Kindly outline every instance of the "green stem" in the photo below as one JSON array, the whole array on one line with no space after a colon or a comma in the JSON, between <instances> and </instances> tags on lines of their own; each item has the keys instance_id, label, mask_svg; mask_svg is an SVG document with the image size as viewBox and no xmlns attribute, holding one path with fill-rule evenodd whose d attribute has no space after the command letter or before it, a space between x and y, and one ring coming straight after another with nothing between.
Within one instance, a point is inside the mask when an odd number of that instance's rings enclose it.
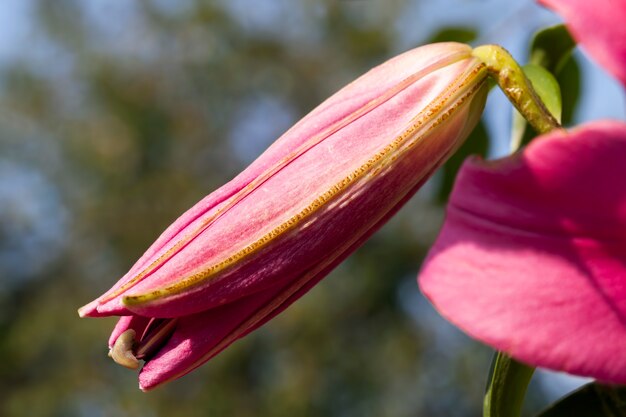
<instances>
[{"instance_id":1,"label":"green stem","mask_svg":"<svg viewBox=\"0 0 626 417\"><path fill-rule=\"evenodd\" d=\"M522 406L527 387L533 374L535 368L523 364L516 361L503 353L499 352L494 357L484 400L483 417L520 417Z\"/></svg>"},{"instance_id":2,"label":"green stem","mask_svg":"<svg viewBox=\"0 0 626 417\"><path fill-rule=\"evenodd\" d=\"M546 133L556 128L560 128L560 124L556 119L547 109L524 74L522 69L509 53L503 47L496 45L485 45L473 49L473 55L485 63L489 73L515 107L536 131L541 134Z\"/></svg>"}]
</instances>

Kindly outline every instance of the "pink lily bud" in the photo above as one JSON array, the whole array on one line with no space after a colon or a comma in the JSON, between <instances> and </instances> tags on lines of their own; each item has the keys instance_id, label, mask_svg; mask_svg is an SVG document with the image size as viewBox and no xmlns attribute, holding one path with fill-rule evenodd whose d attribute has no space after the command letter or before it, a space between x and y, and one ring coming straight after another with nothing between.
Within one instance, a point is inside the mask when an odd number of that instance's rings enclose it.
<instances>
[{"instance_id":1,"label":"pink lily bud","mask_svg":"<svg viewBox=\"0 0 626 417\"><path fill-rule=\"evenodd\" d=\"M289 130L239 176L199 202L171 225L121 280L102 296L79 310L81 316L123 315L109 340L113 358L125 366L136 368L140 358L147 360L140 374L140 387L146 390L190 372L233 342L266 322L306 292L359 246L407 201L427 178L462 142L479 120L486 96L486 70L467 45L443 43L421 47L400 55L373 69L332 96Z\"/></svg>"},{"instance_id":2,"label":"pink lily bud","mask_svg":"<svg viewBox=\"0 0 626 417\"><path fill-rule=\"evenodd\" d=\"M595 378L605 382L626 383L626 184L626 122L600 121L587 124L567 132L560 129L536 139L520 154L495 161L483 161L477 158L467 160L459 173L449 204L445 223L423 266L419 279L422 290L443 316L472 336L525 363Z\"/></svg>"}]
</instances>

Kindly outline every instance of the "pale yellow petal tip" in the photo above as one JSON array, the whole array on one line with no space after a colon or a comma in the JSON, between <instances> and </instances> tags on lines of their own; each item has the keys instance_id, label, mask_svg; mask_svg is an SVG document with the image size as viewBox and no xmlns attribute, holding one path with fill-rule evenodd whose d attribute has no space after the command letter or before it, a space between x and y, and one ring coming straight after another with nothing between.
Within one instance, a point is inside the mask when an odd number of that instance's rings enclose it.
<instances>
[{"instance_id":1,"label":"pale yellow petal tip","mask_svg":"<svg viewBox=\"0 0 626 417\"><path fill-rule=\"evenodd\" d=\"M109 352L109 356L118 364L130 369L138 369L140 365L139 361L135 356L133 352L133 348L135 341L136 332L132 329L128 329L118 337L114 345Z\"/></svg>"}]
</instances>

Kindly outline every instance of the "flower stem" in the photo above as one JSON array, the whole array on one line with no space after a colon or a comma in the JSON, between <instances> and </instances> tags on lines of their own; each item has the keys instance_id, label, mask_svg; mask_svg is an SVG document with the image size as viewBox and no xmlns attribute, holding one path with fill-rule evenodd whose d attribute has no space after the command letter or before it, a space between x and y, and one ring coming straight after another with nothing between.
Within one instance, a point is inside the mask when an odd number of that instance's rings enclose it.
<instances>
[{"instance_id":1,"label":"flower stem","mask_svg":"<svg viewBox=\"0 0 626 417\"><path fill-rule=\"evenodd\" d=\"M502 352L498 352L494 357L485 395L483 409L483 417L519 417L520 415L527 387L533 374L535 368L528 366L516 361Z\"/></svg>"},{"instance_id":2,"label":"flower stem","mask_svg":"<svg viewBox=\"0 0 626 417\"><path fill-rule=\"evenodd\" d=\"M473 55L482 61L487 67L489 74L499 86L510 101L535 130L540 134L546 133L556 128L560 128L559 122L548 110L535 91L531 83L526 77L522 69L506 49L498 45L484 45L473 49Z\"/></svg>"}]
</instances>

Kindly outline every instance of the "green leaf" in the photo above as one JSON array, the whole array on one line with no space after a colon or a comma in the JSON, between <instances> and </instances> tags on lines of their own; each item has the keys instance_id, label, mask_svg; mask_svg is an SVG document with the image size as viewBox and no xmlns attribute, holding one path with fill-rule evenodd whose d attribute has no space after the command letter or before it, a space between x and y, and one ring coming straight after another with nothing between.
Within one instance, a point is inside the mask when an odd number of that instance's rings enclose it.
<instances>
[{"instance_id":1,"label":"green leaf","mask_svg":"<svg viewBox=\"0 0 626 417\"><path fill-rule=\"evenodd\" d=\"M579 99L581 88L581 73L579 65L574 55L571 55L566 61L562 68L556 76L556 78L561 88L563 108L562 111L562 121L563 125L569 125L572 121Z\"/></svg>"},{"instance_id":2,"label":"green leaf","mask_svg":"<svg viewBox=\"0 0 626 417\"><path fill-rule=\"evenodd\" d=\"M525 118L514 108L512 110L512 124L511 128L510 151L512 153L516 151L524 145L530 142L535 136L534 132L532 132L532 129L528 129L528 124Z\"/></svg>"},{"instance_id":3,"label":"green leaf","mask_svg":"<svg viewBox=\"0 0 626 417\"><path fill-rule=\"evenodd\" d=\"M561 120L562 110L561 91L558 83L555 77L546 69L540 66L532 64L528 64L523 67L524 74L531 82L536 92L552 115L560 122Z\"/></svg>"},{"instance_id":4,"label":"green leaf","mask_svg":"<svg viewBox=\"0 0 626 417\"><path fill-rule=\"evenodd\" d=\"M542 412L536 417L626 417L626 386L609 386L596 383L590 383L558 401Z\"/></svg>"},{"instance_id":5,"label":"green leaf","mask_svg":"<svg viewBox=\"0 0 626 417\"><path fill-rule=\"evenodd\" d=\"M560 124L561 121L562 109L561 92L558 81L548 70L540 66L532 64L528 64L523 67L524 73L531 83L537 94L549 111ZM527 131L527 122L517 110L513 109L513 116L511 140L511 150L515 151L522 145L526 143L532 138Z\"/></svg>"},{"instance_id":6,"label":"green leaf","mask_svg":"<svg viewBox=\"0 0 626 417\"><path fill-rule=\"evenodd\" d=\"M535 34L531 43L530 63L546 68L550 72L556 75L561 71L576 44L565 26L561 24L544 29Z\"/></svg>"},{"instance_id":7,"label":"green leaf","mask_svg":"<svg viewBox=\"0 0 626 417\"><path fill-rule=\"evenodd\" d=\"M576 43L564 25L558 25L538 31L532 39L530 51L530 65L543 68L553 75L557 86L560 86L560 92L558 96L561 104L555 103L550 104L550 90L554 91L554 87L549 85L554 81L547 81L543 99L555 117L558 116L560 122L567 125L571 122L577 104L580 91L580 69L572 53ZM530 142L535 136L534 132L527 128L527 122L514 110L513 115L511 139L511 148L514 150ZM527 70L530 66L525 66L524 71L536 89L540 89L543 84L540 78L546 78L539 74L529 74ZM558 113L550 108L559 108ZM537 75L537 79L531 78Z\"/></svg>"},{"instance_id":8,"label":"green leaf","mask_svg":"<svg viewBox=\"0 0 626 417\"><path fill-rule=\"evenodd\" d=\"M484 400L483 417L520 417L521 410L527 387L533 374L535 368L523 364L516 361L503 353L498 352L494 358L488 382Z\"/></svg>"}]
</instances>

